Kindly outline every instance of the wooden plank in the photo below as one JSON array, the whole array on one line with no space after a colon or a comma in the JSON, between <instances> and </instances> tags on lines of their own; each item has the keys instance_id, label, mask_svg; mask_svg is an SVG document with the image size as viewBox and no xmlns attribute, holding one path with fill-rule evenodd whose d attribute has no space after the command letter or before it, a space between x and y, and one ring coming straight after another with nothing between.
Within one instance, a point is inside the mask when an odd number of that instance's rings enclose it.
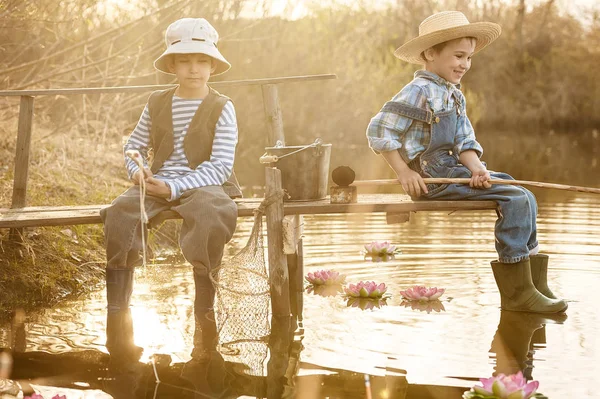
<instances>
[{"instance_id":1,"label":"wooden plank","mask_svg":"<svg viewBox=\"0 0 600 399\"><path fill-rule=\"evenodd\" d=\"M28 90L0 90L0 97L5 96L36 96L59 95L71 95L113 93L131 93L146 92L171 88L176 85L142 85L140 86L127 86L105 87L81 88L50 89ZM319 74L315 75L293 76L288 77L270 78L227 81L209 82L210 86L216 89L226 87L279 84L284 83L304 82L318 80L336 79L338 77L334 74Z\"/></svg>"},{"instance_id":2,"label":"wooden plank","mask_svg":"<svg viewBox=\"0 0 600 399\"><path fill-rule=\"evenodd\" d=\"M289 290L289 275L287 259L283 252L283 238L282 223L284 215L283 204L282 198L266 207L267 234L268 246L269 280L270 284L271 304L273 316L280 317L287 317L291 314ZM278 193L282 190L281 173L280 169L269 167L265 167L266 197L267 198Z\"/></svg>"},{"instance_id":3,"label":"wooden plank","mask_svg":"<svg viewBox=\"0 0 600 399\"><path fill-rule=\"evenodd\" d=\"M412 201L409 196L398 194L374 194L372 195L359 195L358 202L350 204L331 204L328 198L316 201L296 202L285 202L285 214L315 214L338 213L363 213L382 212L399 213L425 211L448 211L497 209L496 203L492 201Z\"/></svg>"},{"instance_id":4,"label":"wooden plank","mask_svg":"<svg viewBox=\"0 0 600 399\"><path fill-rule=\"evenodd\" d=\"M284 202L284 215L352 213L365 213L378 212L401 213L424 211L443 211L447 212L458 211L489 210L497 209L494 201L418 201L414 202L407 196L396 194L367 194L358 196L358 202L354 204L330 204L328 199L316 201L290 202ZM19 209L0 209L0 228L50 226L101 223L99 210L109 205L90 205L47 207L38 206ZM243 217L253 216L253 210L257 209L263 198L235 199L238 206L238 216ZM180 217L175 211L165 211L162 215L166 219L175 219Z\"/></svg>"},{"instance_id":5,"label":"wooden plank","mask_svg":"<svg viewBox=\"0 0 600 399\"><path fill-rule=\"evenodd\" d=\"M283 122L281 110L279 103L277 85L272 84L262 86L262 90L264 110L268 132L267 142L268 146L275 146L278 140L283 145L285 145L285 137L283 127Z\"/></svg>"}]
</instances>

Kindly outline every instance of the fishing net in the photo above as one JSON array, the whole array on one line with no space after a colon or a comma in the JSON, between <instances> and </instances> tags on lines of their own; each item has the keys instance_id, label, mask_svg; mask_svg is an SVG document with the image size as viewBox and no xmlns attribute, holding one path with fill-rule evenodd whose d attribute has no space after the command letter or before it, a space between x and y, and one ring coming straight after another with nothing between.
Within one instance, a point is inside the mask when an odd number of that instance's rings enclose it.
<instances>
[{"instance_id":1,"label":"fishing net","mask_svg":"<svg viewBox=\"0 0 600 399\"><path fill-rule=\"evenodd\" d=\"M219 331L219 342L224 359L240 365L238 372L249 375L264 376L264 362L268 353L267 338L270 333L269 316L270 299L269 290L269 279L265 262L262 224L264 212L267 206L283 197L283 190L265 199L254 213L254 223L246 246L229 260L211 272L210 277L215 287L216 292L214 308L216 320Z\"/></svg>"}]
</instances>

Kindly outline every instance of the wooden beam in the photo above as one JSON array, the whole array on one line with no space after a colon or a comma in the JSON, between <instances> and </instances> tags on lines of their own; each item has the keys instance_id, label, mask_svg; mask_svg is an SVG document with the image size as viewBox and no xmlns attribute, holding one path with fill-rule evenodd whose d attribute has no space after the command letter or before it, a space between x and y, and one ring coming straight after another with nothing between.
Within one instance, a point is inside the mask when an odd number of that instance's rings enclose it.
<instances>
[{"instance_id":1,"label":"wooden beam","mask_svg":"<svg viewBox=\"0 0 600 399\"><path fill-rule=\"evenodd\" d=\"M273 84L262 85L263 102L268 132L267 143L268 146L275 146L278 141L285 146L285 138L283 128L283 122L281 110L279 102L277 86Z\"/></svg>"},{"instance_id":2,"label":"wooden beam","mask_svg":"<svg viewBox=\"0 0 600 399\"><path fill-rule=\"evenodd\" d=\"M330 204L328 199L314 201L284 202L284 215L352 213L375 213L379 212L402 213L425 211L441 211L450 213L458 211L496 210L497 206L494 201L411 201L409 197L396 194L360 194L356 204ZM36 206L17 209L0 208L0 228L30 227L87 224L102 223L98 212L108 204L95 205L59 206L54 207ZM238 207L238 216L243 217L253 216L253 212L260 204L262 198L246 198L234 200ZM175 211L165 211L160 214L161 220L181 218Z\"/></svg>"},{"instance_id":3,"label":"wooden beam","mask_svg":"<svg viewBox=\"0 0 600 399\"><path fill-rule=\"evenodd\" d=\"M127 86L105 87L52 89L26 90L0 90L0 97L11 96L31 96L66 95L96 94L107 93L128 93L147 92L175 87L175 85L143 85L139 86ZM286 83L304 82L318 80L336 79L338 77L334 74L319 74L317 75L311 75L271 78L229 81L209 82L209 86L219 89L225 87L247 86L258 85L272 85Z\"/></svg>"},{"instance_id":4,"label":"wooden beam","mask_svg":"<svg viewBox=\"0 0 600 399\"><path fill-rule=\"evenodd\" d=\"M271 301L273 316L280 317L285 317L290 316L289 274L287 262L287 259L283 252L283 238L282 223L284 215L283 204L283 197L266 208L268 255ZM266 187L266 198L275 195L282 190L281 176L281 172L278 168L265 167Z\"/></svg>"},{"instance_id":5,"label":"wooden beam","mask_svg":"<svg viewBox=\"0 0 600 399\"><path fill-rule=\"evenodd\" d=\"M409 212L405 213L397 213L389 212L387 213L386 214L386 223L389 224L395 224L408 222L410 219L410 214Z\"/></svg>"}]
</instances>

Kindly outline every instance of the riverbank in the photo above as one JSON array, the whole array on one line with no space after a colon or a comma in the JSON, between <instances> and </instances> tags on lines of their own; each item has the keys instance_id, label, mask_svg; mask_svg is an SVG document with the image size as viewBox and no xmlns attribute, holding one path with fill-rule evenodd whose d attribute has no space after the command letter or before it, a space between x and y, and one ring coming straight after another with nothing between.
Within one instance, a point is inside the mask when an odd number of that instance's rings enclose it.
<instances>
[{"instance_id":1,"label":"riverbank","mask_svg":"<svg viewBox=\"0 0 600 399\"><path fill-rule=\"evenodd\" d=\"M65 299L83 295L97 288L103 281L105 258L102 225L79 225L73 226L26 228L19 240L11 240L7 229L0 231L0 317L6 318L16 309L28 310L43 307L50 307ZM27 203L29 206L44 205L64 205L108 203L128 186L123 170L119 144L102 145L93 134L89 135L79 126L74 126L69 129L51 132L42 128L36 130L31 148ZM13 181L14 135L7 135L0 145L0 208L10 207ZM107 140L109 144L119 140Z\"/></svg>"}]
</instances>

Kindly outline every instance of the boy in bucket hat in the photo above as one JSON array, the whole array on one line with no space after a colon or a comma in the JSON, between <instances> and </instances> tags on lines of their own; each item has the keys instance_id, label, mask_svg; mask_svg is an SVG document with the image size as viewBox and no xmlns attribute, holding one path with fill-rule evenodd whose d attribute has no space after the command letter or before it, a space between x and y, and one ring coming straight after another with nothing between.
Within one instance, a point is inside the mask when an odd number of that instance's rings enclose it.
<instances>
[{"instance_id":1,"label":"boy in bucket hat","mask_svg":"<svg viewBox=\"0 0 600 399\"><path fill-rule=\"evenodd\" d=\"M233 172L234 157L238 134L235 110L232 102L206 84L210 76L226 72L231 66L217 48L218 32L203 18L183 18L173 23L167 28L165 38L166 50L154 63L155 68L165 73L177 75L177 87L152 93L135 128L124 146L124 151L138 151L144 159L144 169L126 155L125 160L128 175L134 184L101 212L104 228L107 257L106 279L107 295L107 348L110 352L133 353L139 350L124 331L131 331L130 320L127 316L133 285L134 265L139 262L139 253L142 248L140 212L140 177L144 179L146 187L145 210L149 219L170 208L183 217L179 242L184 256L193 266L196 295L194 305L195 327L193 358L202 360L216 343L216 329L213 310L214 289L209 278L209 273L220 264L225 244L231 239L237 223L237 207L232 198L242 196ZM147 159L151 149L154 155L152 161Z\"/></svg>"},{"instance_id":2,"label":"boy in bucket hat","mask_svg":"<svg viewBox=\"0 0 600 399\"><path fill-rule=\"evenodd\" d=\"M368 144L374 152L381 154L394 171L404 190L413 197L444 200L493 200L498 203L499 215L495 228L496 247L499 259L490 263L500 292L502 309L507 310L541 313L560 313L567 309L566 301L556 298L547 285L547 255L537 255L539 249L536 234L537 205L534 195L524 187L508 185L490 185L490 178L513 179L505 173L490 172L480 159L483 149L477 141L466 111L466 100L460 89L460 81L471 66L471 57L498 38L501 32L500 26L490 22L470 23L461 12L447 10L428 17L419 25L419 36L407 42L395 51L395 56L407 62L424 65L424 69L417 71L413 80L389 101L370 122L367 131ZM450 184L425 184L422 177L447 178L470 178L470 185Z\"/></svg>"}]
</instances>

